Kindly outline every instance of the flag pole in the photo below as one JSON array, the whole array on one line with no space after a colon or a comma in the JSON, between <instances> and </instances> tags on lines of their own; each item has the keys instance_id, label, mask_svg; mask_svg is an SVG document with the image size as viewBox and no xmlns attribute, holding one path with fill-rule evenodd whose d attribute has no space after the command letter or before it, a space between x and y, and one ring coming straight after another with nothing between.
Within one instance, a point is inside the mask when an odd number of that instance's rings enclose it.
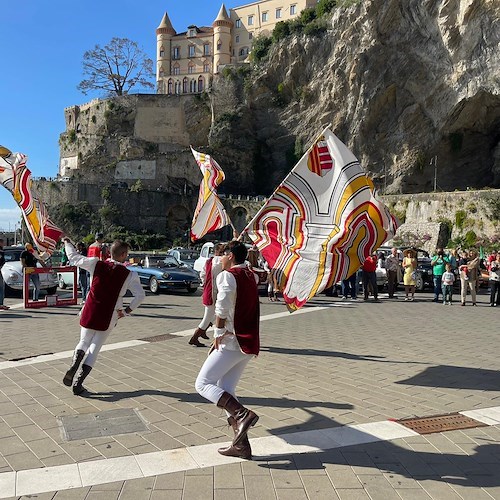
<instances>
[{"instance_id":1,"label":"flag pole","mask_svg":"<svg viewBox=\"0 0 500 500\"><path fill-rule=\"evenodd\" d=\"M273 192L268 198L268 200L273 197L276 193L285 183L292 174L295 168L310 152L314 146L315 142L314 139L312 143L309 147L299 160L297 161L293 167L280 184L276 188ZM240 239L248 229L252 225L254 221L261 213L266 205L266 201L262 206L256 214L240 233L240 237L237 239ZM320 134L315 136L316 138L321 135L323 135L330 126L330 125L325 126Z\"/></svg>"}]
</instances>

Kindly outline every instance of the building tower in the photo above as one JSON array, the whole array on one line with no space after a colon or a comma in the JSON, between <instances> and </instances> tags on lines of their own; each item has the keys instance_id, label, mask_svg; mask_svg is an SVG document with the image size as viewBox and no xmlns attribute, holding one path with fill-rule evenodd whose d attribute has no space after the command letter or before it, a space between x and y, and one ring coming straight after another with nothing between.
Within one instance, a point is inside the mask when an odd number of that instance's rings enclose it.
<instances>
[{"instance_id":1,"label":"building tower","mask_svg":"<svg viewBox=\"0 0 500 500\"><path fill-rule=\"evenodd\" d=\"M165 84L165 77L169 76L171 72L171 39L176 33L166 12L165 13L160 24L156 30L157 40L157 69L156 73L157 89L157 93L166 93Z\"/></svg>"},{"instance_id":2,"label":"building tower","mask_svg":"<svg viewBox=\"0 0 500 500\"><path fill-rule=\"evenodd\" d=\"M212 26L214 31L214 50L213 73L215 74L219 73L219 68L231 62L232 38L232 33L233 23L228 15L224 4L222 4L219 13Z\"/></svg>"}]
</instances>

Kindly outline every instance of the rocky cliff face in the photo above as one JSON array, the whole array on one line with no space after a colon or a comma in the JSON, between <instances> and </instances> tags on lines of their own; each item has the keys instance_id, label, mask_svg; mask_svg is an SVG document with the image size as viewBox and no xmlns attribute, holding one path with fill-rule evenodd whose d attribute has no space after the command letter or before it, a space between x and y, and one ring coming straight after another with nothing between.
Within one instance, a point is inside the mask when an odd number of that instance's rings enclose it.
<instances>
[{"instance_id":1,"label":"rocky cliff face","mask_svg":"<svg viewBox=\"0 0 500 500\"><path fill-rule=\"evenodd\" d=\"M272 47L268 61L246 78L243 93L235 71L215 92L216 123L211 135L211 146L232 160L233 166L252 163L258 185L260 174L266 172L263 192L271 190L291 166L301 144L308 145L325 124L332 124L333 130L353 151L381 188L388 193L429 191L433 189L450 190L472 187L500 187L500 4L494 0L373 0L359 2L350 8L338 8L333 11L329 30L318 37L293 36ZM232 87L233 99L227 96Z\"/></svg>"}]
</instances>

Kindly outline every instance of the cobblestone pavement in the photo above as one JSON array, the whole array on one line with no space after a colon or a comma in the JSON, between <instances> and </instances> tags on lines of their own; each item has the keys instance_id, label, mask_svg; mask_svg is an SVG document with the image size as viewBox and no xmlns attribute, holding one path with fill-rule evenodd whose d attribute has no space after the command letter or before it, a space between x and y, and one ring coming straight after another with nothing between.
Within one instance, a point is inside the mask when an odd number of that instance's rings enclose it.
<instances>
[{"instance_id":1,"label":"cobblestone pavement","mask_svg":"<svg viewBox=\"0 0 500 500\"><path fill-rule=\"evenodd\" d=\"M340 436L344 429L367 429L391 419L500 407L500 374L498 368L500 308L489 308L485 289L479 296L478 307L443 306L432 302L430 293L417 294L415 302L382 298L381 302L348 301L320 296L298 313L288 314L282 303L271 303L262 297L261 355L249 364L239 385L239 398L260 415L259 423L248 432L256 455L253 461L220 460L215 448L230 439L222 412L195 393L193 383L208 350L187 345L186 334L195 328L202 314L200 295L149 295L134 316L122 320L107 341L109 345L166 334L167 339L157 342L133 342L102 352L86 386L92 392L85 398L75 396L61 381L79 334L78 307L25 310L16 306L0 314L0 497L95 499L307 499L500 499L500 420L487 420L489 426L424 435L390 436L375 440L341 440L334 446L308 446L314 436ZM117 409L134 410L146 426L145 430L69 441L62 430L63 417L93 414ZM150 464L168 456L179 458L155 470ZM44 361L29 359L10 364L6 361L53 353ZM6 304L13 306L20 300L8 298Z\"/></svg>"}]
</instances>

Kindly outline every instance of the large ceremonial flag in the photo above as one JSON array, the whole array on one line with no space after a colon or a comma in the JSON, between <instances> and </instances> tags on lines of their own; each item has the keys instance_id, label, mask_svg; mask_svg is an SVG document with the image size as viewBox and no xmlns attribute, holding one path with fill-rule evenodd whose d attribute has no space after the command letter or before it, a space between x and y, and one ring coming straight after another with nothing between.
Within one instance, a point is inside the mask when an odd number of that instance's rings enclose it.
<instances>
[{"instance_id":1,"label":"large ceremonial flag","mask_svg":"<svg viewBox=\"0 0 500 500\"><path fill-rule=\"evenodd\" d=\"M270 267L275 270L277 281L289 310L296 310L321 291L335 283L350 276L358 270L368 255L372 254L381 244L395 234L397 223L386 207L374 197L373 185L364 172L355 156L327 127L244 230L257 246Z\"/></svg>"},{"instance_id":2,"label":"large ceremonial flag","mask_svg":"<svg viewBox=\"0 0 500 500\"><path fill-rule=\"evenodd\" d=\"M41 255L45 254L50 256L54 250L63 232L56 226L50 220L45 207L38 199L33 197L31 191L31 172L26 166L27 157L20 153L13 153L4 147L0 146L0 182L6 189L10 191L21 210L23 216L36 248Z\"/></svg>"},{"instance_id":3,"label":"large ceremonial flag","mask_svg":"<svg viewBox=\"0 0 500 500\"><path fill-rule=\"evenodd\" d=\"M206 234L230 224L230 219L217 194L217 188L225 178L224 172L215 160L206 154L197 152L192 147L191 149L196 161L200 168L203 178L200 185L198 201L193 218L191 229L191 241L195 241L200 239Z\"/></svg>"}]
</instances>

